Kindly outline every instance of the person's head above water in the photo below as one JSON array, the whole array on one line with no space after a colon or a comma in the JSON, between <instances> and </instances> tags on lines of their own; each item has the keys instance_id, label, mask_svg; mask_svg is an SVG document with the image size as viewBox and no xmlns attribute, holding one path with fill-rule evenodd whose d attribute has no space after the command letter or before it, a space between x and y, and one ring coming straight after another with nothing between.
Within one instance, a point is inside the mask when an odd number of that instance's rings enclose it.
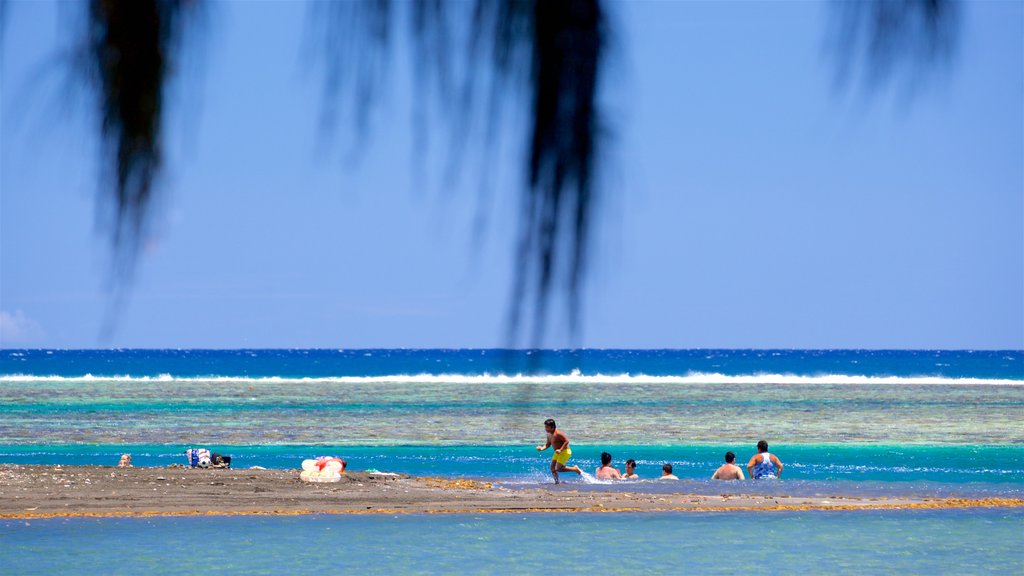
<instances>
[{"instance_id":1,"label":"person's head above water","mask_svg":"<svg viewBox=\"0 0 1024 576\"><path fill-rule=\"evenodd\" d=\"M725 459L726 463L733 463L735 460L735 455L733 452L729 451L725 454Z\"/></svg>"},{"instance_id":2,"label":"person's head above water","mask_svg":"<svg viewBox=\"0 0 1024 576\"><path fill-rule=\"evenodd\" d=\"M628 459L626 462L626 467L629 468L634 468L635 470L636 464L636 463L634 459Z\"/></svg>"},{"instance_id":3,"label":"person's head above water","mask_svg":"<svg viewBox=\"0 0 1024 576\"><path fill-rule=\"evenodd\" d=\"M768 449L768 443L764 440L760 440L757 444L757 448L758 452L766 452Z\"/></svg>"},{"instance_id":4,"label":"person's head above water","mask_svg":"<svg viewBox=\"0 0 1024 576\"><path fill-rule=\"evenodd\" d=\"M665 463L662 468L664 474L669 474L669 475L673 473L673 466L669 463Z\"/></svg>"},{"instance_id":5,"label":"person's head above water","mask_svg":"<svg viewBox=\"0 0 1024 576\"><path fill-rule=\"evenodd\" d=\"M612 459L612 456L607 452L602 452L601 457L601 462L602 466L607 466L611 463Z\"/></svg>"},{"instance_id":6,"label":"person's head above water","mask_svg":"<svg viewBox=\"0 0 1024 576\"><path fill-rule=\"evenodd\" d=\"M554 431L556 428L556 424L554 419L553 419L548 418L544 423L545 428L549 430L550 431Z\"/></svg>"}]
</instances>

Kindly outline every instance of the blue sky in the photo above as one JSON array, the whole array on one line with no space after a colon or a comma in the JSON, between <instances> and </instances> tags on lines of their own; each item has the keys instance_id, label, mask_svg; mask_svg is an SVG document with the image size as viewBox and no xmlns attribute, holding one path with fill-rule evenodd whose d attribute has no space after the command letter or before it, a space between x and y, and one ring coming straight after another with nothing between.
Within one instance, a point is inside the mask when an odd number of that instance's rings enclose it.
<instances>
[{"instance_id":1,"label":"blue sky","mask_svg":"<svg viewBox=\"0 0 1024 576\"><path fill-rule=\"evenodd\" d=\"M600 162L602 200L578 340L568 341L557 311L545 345L598 347L911 348L1024 348L1024 2L968 2L963 7L961 41L954 60L911 94L897 81L870 92L857 83L837 88L825 5L808 2L637 2L611 5L616 34L602 95L612 138ZM109 246L97 221L98 149L87 102L66 89L68 40L75 28L66 6L45 2L10 2L3 37L0 113L0 347L488 347L504 345L515 238L521 115L512 114L487 164L480 153L466 155L458 181L444 177L448 145L441 121L429 121L425 144L418 144L415 120L419 91L408 74L408 54L396 48L389 83L365 140L344 137L352 126L343 119L333 140L321 134L322 78L311 63L310 23L304 3L210 3L173 91L160 210L140 259L133 287L109 341L99 337L110 303Z\"/></svg>"}]
</instances>

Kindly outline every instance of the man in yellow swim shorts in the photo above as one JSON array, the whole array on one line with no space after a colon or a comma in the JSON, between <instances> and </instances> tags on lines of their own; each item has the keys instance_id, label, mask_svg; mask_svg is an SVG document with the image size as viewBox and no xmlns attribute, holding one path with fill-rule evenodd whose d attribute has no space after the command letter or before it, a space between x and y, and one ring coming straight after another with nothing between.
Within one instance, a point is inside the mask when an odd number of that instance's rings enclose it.
<instances>
[{"instance_id":1,"label":"man in yellow swim shorts","mask_svg":"<svg viewBox=\"0 0 1024 576\"><path fill-rule=\"evenodd\" d=\"M554 446L554 453L550 468L555 484L559 484L558 472L572 471L582 476L582 472L578 467L566 465L572 454L569 444L569 440L565 433L557 429L554 419L549 419L544 422L545 429L547 433L547 442L542 446L535 447L539 451L545 450L550 446Z\"/></svg>"}]
</instances>

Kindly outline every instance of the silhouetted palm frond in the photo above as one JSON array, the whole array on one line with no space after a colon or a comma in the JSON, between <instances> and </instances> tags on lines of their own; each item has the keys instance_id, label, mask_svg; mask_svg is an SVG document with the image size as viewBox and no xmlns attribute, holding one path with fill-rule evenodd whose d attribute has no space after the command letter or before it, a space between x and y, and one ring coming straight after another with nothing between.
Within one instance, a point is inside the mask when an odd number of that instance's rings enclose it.
<instances>
[{"instance_id":1,"label":"silhouetted palm frond","mask_svg":"<svg viewBox=\"0 0 1024 576\"><path fill-rule=\"evenodd\" d=\"M487 105L492 122L504 100L519 98L531 118L525 148L524 185L514 290L510 310L510 341L519 335L525 301L533 304L534 343L541 342L552 290L565 288L570 328L575 331L596 195L595 161L602 145L597 93L609 30L601 0L416 0L398 3L391 0L357 0L324 3L328 104L325 113L330 120L337 95L351 89L360 131L364 131L375 94L386 77L389 47L398 9L408 12L414 57L422 80L438 87L441 103L457 111L453 130L459 134L478 105ZM200 0L91 0L87 24L90 53L89 75L99 103L104 157L111 183L104 194L111 199L114 220L110 227L119 262L133 263L160 170L165 87L187 11ZM949 56L955 44L959 11L953 0L863 0L835 3L841 26L839 39L847 58L839 69L849 69L860 48L866 49L871 79L886 79L905 62L929 64ZM463 52L452 46L460 21L466 46ZM452 67L461 53L462 85ZM482 97L476 95L481 76L488 78Z\"/></svg>"},{"instance_id":2,"label":"silhouetted palm frond","mask_svg":"<svg viewBox=\"0 0 1024 576\"><path fill-rule=\"evenodd\" d=\"M427 0L407 4L414 63L422 85L420 93L430 94L429 86L436 86L440 103L453 117L454 142L460 142L478 107L487 105L492 125L504 99L519 99L532 123L526 137L524 156L526 160L517 264L509 325L510 342L517 340L524 301L533 300L534 343L539 343L544 332L548 301L554 285L565 285L570 326L574 330L578 323L579 299L595 193L594 161L599 145L597 93L606 31L605 18L599 0L564 0L553 2L526 0L478 0L474 3ZM386 62L397 11L389 0L324 5L324 38L328 56L327 81L328 106L334 105L347 80L353 94L360 131L364 129L375 90L380 86L382 62ZM465 38L464 52L452 47L453 38ZM489 78L489 85L480 86L479 77ZM456 77L462 78L461 90L456 87Z\"/></svg>"},{"instance_id":3,"label":"silhouetted palm frond","mask_svg":"<svg viewBox=\"0 0 1024 576\"><path fill-rule=\"evenodd\" d=\"M0 46L2 46L2 42L4 37L4 32L6 24L7 4L7 0L0 0Z\"/></svg>"},{"instance_id":4,"label":"silhouetted palm frond","mask_svg":"<svg viewBox=\"0 0 1024 576\"><path fill-rule=\"evenodd\" d=\"M147 218L155 180L162 166L162 131L166 78L176 50L183 13L192 3L187 0L91 0L89 7L87 78L97 95L106 177L112 181L107 193L112 195L110 205L113 211L112 237L119 263L130 268L136 257L137 246Z\"/></svg>"},{"instance_id":5,"label":"silhouetted palm frond","mask_svg":"<svg viewBox=\"0 0 1024 576\"><path fill-rule=\"evenodd\" d=\"M919 79L921 74L949 61L954 53L959 38L960 6L955 0L849 0L833 3L836 53L839 57L837 72L842 82L851 80L861 62L860 74L867 82L869 87L875 87L897 76L911 82Z\"/></svg>"}]
</instances>

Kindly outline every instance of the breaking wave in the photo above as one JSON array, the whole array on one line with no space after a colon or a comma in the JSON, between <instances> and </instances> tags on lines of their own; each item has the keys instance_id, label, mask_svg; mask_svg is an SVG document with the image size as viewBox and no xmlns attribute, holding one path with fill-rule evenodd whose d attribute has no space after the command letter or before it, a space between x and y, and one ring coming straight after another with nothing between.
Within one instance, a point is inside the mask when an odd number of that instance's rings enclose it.
<instances>
[{"instance_id":1,"label":"breaking wave","mask_svg":"<svg viewBox=\"0 0 1024 576\"><path fill-rule=\"evenodd\" d=\"M326 383L333 384L379 384L472 385L547 384L630 385L634 384L687 385L887 385L906 386L935 385L1024 386L1024 379L955 378L936 376L877 376L838 374L808 375L788 374L768 374L730 375L718 373L691 373L684 375L608 374L583 374L577 371L565 374L552 375L498 374L401 374L378 376L296 377L269 376L265 377L246 377L218 375L178 377L166 373L154 376L108 375L59 376L52 375L12 374L0 375L0 382L65 382L69 383L110 382L140 383L155 382L243 382L278 384L293 383L297 385Z\"/></svg>"}]
</instances>

